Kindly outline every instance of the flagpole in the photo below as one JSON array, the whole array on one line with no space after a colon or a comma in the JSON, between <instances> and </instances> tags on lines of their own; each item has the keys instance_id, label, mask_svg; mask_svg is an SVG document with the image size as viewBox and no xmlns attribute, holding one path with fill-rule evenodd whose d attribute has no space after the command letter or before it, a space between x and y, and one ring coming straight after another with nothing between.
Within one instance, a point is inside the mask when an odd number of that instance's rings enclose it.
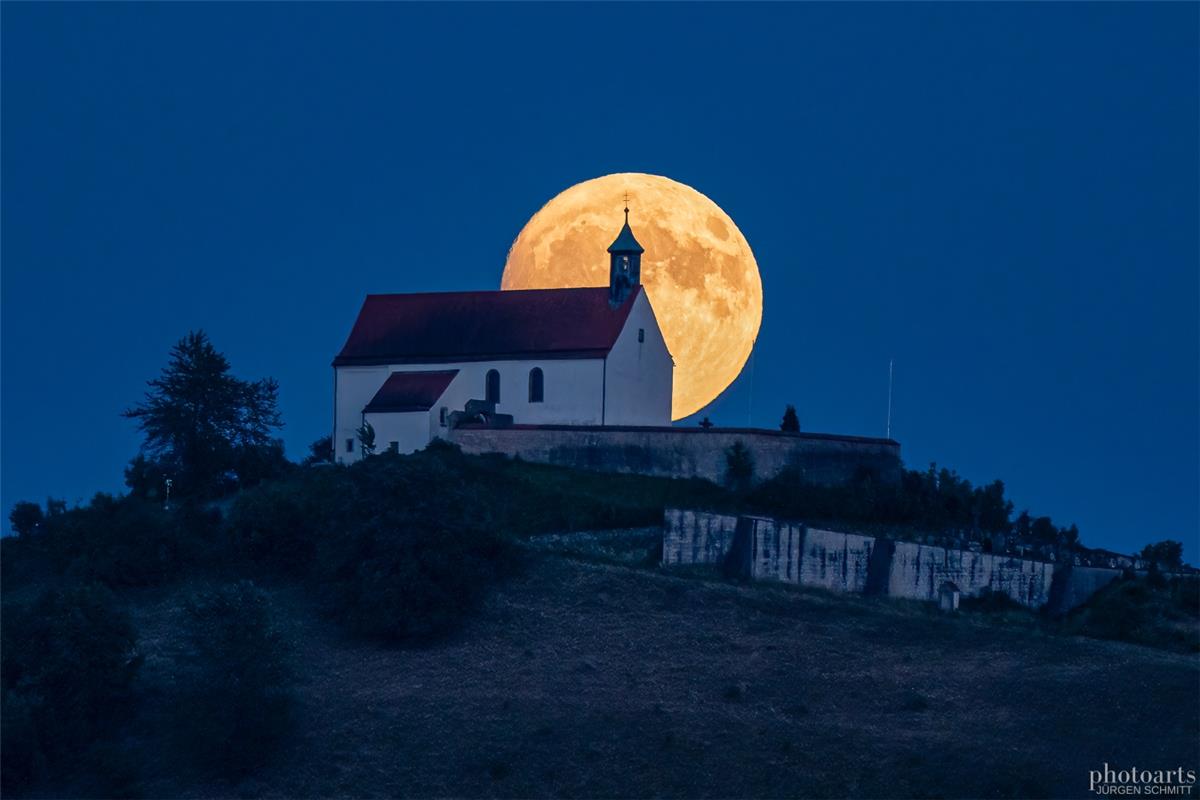
<instances>
[{"instance_id":1,"label":"flagpole","mask_svg":"<svg viewBox=\"0 0 1200 800\"><path fill-rule=\"evenodd\" d=\"M887 413L886 438L891 439L892 404L893 388L894 362L894 358L889 360L889 374L888 397Z\"/></svg>"}]
</instances>

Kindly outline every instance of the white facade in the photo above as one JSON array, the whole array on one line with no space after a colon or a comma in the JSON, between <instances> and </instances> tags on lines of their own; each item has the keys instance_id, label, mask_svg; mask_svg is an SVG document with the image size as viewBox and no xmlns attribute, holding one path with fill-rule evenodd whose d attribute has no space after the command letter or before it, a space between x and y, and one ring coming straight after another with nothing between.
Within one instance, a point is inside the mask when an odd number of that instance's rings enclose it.
<instances>
[{"instance_id":1,"label":"white facade","mask_svg":"<svg viewBox=\"0 0 1200 800\"><path fill-rule=\"evenodd\" d=\"M362 457L356 433L365 419L374 427L376 452L383 452L395 441L398 452L407 453L422 449L435 437L444 436L443 413L463 410L468 400L485 398L486 375L496 369L500 378L500 395L495 412L512 416L515 424L618 425L670 425L673 363L644 290L637 295L623 327L606 358L537 358L335 367L335 413L333 443L337 462L350 463ZM441 371L458 370L434 406L427 411L362 413L392 372ZM530 402L530 371L539 367L543 374L543 401Z\"/></svg>"}]
</instances>

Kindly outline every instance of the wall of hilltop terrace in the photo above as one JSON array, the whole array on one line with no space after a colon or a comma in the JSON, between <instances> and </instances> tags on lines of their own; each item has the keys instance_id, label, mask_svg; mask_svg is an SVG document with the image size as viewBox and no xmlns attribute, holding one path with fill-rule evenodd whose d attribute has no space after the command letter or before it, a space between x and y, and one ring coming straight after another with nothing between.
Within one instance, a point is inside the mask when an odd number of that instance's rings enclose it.
<instances>
[{"instance_id":1,"label":"wall of hilltop terrace","mask_svg":"<svg viewBox=\"0 0 1200 800\"><path fill-rule=\"evenodd\" d=\"M664 515L664 564L721 564L746 577L851 593L875 594L914 600L937 601L939 587L946 581L955 583L965 597L979 596L986 590L1003 593L1020 604L1037 610L1049 605L1051 611L1063 613L1077 607L1121 574L1120 570L1078 566L894 540L814 528L798 523L751 516L735 516L668 508ZM741 560L740 564L730 566L728 560Z\"/></svg>"},{"instance_id":2,"label":"wall of hilltop terrace","mask_svg":"<svg viewBox=\"0 0 1200 800\"><path fill-rule=\"evenodd\" d=\"M463 427L447 432L447 438L469 453L499 452L531 461L591 470L641 474L677 478L699 477L718 483L725 481L726 451L739 441L755 456L755 479L768 479L788 467L796 468L811 482L828 485L846 484L865 469L884 482L897 483L901 475L900 445L892 440L862 437L802 433L794 434L758 429L710 429L674 427L517 425L507 428Z\"/></svg>"},{"instance_id":3,"label":"wall of hilltop terrace","mask_svg":"<svg viewBox=\"0 0 1200 800\"><path fill-rule=\"evenodd\" d=\"M669 566L719 563L730 549L739 517L734 516L678 509L666 509L666 521L663 533L663 550L662 563Z\"/></svg>"}]
</instances>

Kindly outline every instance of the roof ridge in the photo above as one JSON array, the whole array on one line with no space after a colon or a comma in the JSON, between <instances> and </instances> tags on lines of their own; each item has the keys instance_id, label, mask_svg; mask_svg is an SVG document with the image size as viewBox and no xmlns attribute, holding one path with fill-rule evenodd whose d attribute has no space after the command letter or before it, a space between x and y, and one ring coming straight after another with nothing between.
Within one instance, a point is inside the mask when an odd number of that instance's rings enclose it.
<instances>
[{"instance_id":1,"label":"roof ridge","mask_svg":"<svg viewBox=\"0 0 1200 800\"><path fill-rule=\"evenodd\" d=\"M441 296L464 295L515 295L527 293L558 292L607 291L607 286L583 286L581 287L545 287L510 289L478 290L457 290L418 292L391 292L367 293L366 298L379 297Z\"/></svg>"}]
</instances>

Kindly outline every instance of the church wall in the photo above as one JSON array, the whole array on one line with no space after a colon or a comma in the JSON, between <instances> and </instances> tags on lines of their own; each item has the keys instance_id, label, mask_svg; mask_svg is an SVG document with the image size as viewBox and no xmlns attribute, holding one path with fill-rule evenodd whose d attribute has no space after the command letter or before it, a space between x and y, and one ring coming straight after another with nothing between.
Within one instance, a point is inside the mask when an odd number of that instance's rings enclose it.
<instances>
[{"instance_id":1,"label":"church wall","mask_svg":"<svg viewBox=\"0 0 1200 800\"><path fill-rule=\"evenodd\" d=\"M600 423L604 376L602 359L547 359L542 360L490 361L416 367L420 369L460 369L459 373L447 388L439 403L451 411L463 409L468 399L484 400L486 373L493 368L500 374L500 400L496 408L497 413L511 414L517 424L557 424L586 425ZM542 369L544 378L544 401L539 403L529 403L528 383L530 371L536 367ZM396 369L415 369L405 365Z\"/></svg>"},{"instance_id":2,"label":"church wall","mask_svg":"<svg viewBox=\"0 0 1200 800\"><path fill-rule=\"evenodd\" d=\"M345 452L345 439L356 439L356 431L362 423L362 411L393 371L424 371L459 370L437 405L426 414L427 424L424 440L410 449L401 446L401 453L421 449L435 436L446 436L448 430L440 425L439 407L446 406L449 411L462 410L469 399L484 399L486 374L492 368L500 373L501 391L497 412L512 415L516 423L590 425L600 424L604 379L604 364L602 359L549 359L545 360L494 361L336 368L335 452L338 462L351 463L359 458L357 442L353 453ZM528 384L530 369L541 367L544 377L544 402L529 403ZM376 430L377 450L382 450L391 439L383 437L375 418L389 415L372 415L371 421ZM420 437L406 435L405 441L417 441Z\"/></svg>"},{"instance_id":3,"label":"church wall","mask_svg":"<svg viewBox=\"0 0 1200 800\"><path fill-rule=\"evenodd\" d=\"M674 366L647 295L643 290L636 299L622 331L609 354L606 366L604 423L610 425L669 425L671 421L672 375ZM638 341L638 330L644 331L643 341Z\"/></svg>"},{"instance_id":4,"label":"church wall","mask_svg":"<svg viewBox=\"0 0 1200 800\"><path fill-rule=\"evenodd\" d=\"M340 367L335 369L335 427L333 441L336 460L343 463L355 462L360 457L356 431L362 425L362 410L370 401L388 377L389 369L385 366L367 367ZM346 450L346 439L354 440L352 453Z\"/></svg>"},{"instance_id":5,"label":"church wall","mask_svg":"<svg viewBox=\"0 0 1200 800\"><path fill-rule=\"evenodd\" d=\"M424 448L430 440L431 421L432 415L431 411L397 412L367 414L366 418L375 430L375 440L376 452L381 453L388 449L392 441L397 442L399 453L410 453Z\"/></svg>"}]
</instances>

